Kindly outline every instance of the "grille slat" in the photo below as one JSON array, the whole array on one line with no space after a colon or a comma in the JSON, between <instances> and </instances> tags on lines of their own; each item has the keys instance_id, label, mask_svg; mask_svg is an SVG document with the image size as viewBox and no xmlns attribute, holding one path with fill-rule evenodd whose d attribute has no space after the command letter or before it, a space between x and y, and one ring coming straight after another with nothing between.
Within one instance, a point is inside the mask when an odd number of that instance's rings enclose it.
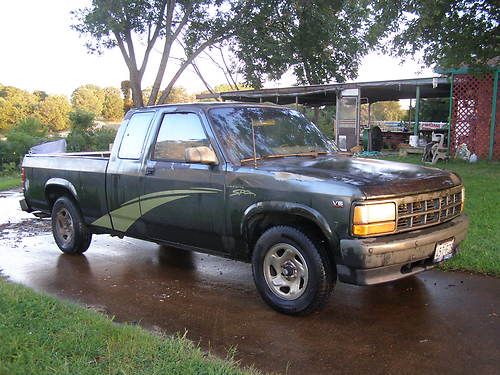
<instances>
[{"instance_id":1,"label":"grille slat","mask_svg":"<svg viewBox=\"0 0 500 375\"><path fill-rule=\"evenodd\" d=\"M461 187L454 188L430 194L430 196L421 195L410 197L405 197L398 205L397 211L398 215L396 231L405 231L417 228L441 223L452 219L460 214L461 208Z\"/></svg>"}]
</instances>

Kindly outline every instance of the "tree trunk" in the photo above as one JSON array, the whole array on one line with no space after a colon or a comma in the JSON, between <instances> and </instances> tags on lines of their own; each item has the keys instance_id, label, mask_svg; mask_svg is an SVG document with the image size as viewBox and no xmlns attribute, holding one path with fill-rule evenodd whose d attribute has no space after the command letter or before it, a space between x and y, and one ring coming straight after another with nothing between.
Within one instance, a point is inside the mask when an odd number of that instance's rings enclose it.
<instances>
[{"instance_id":1,"label":"tree trunk","mask_svg":"<svg viewBox=\"0 0 500 375\"><path fill-rule=\"evenodd\" d=\"M130 89L131 87L133 105L135 108L144 106L142 91L141 84L141 80L140 75L138 71L132 71L131 69L130 74Z\"/></svg>"},{"instance_id":2,"label":"tree trunk","mask_svg":"<svg viewBox=\"0 0 500 375\"><path fill-rule=\"evenodd\" d=\"M156 104L158 95L160 91L160 87L163 79L170 55L173 40L172 42L171 36L167 36L166 39L160 63L155 80L152 87L151 94L148 100L148 105L152 105Z\"/></svg>"}]
</instances>

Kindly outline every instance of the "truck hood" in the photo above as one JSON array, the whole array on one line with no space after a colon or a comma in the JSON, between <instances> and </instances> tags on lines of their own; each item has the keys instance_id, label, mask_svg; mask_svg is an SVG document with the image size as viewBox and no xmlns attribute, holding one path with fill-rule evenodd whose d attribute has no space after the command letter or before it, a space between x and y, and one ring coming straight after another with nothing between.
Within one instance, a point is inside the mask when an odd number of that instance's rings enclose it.
<instances>
[{"instance_id":1,"label":"truck hood","mask_svg":"<svg viewBox=\"0 0 500 375\"><path fill-rule=\"evenodd\" d=\"M335 181L355 186L359 189L369 198L408 195L449 188L460 184L461 180L457 175L444 170L411 164L394 162L372 159L355 158L341 155L323 156L313 159L305 157L291 157L259 161L259 169L268 171L274 175L276 179L310 181Z\"/></svg>"}]
</instances>

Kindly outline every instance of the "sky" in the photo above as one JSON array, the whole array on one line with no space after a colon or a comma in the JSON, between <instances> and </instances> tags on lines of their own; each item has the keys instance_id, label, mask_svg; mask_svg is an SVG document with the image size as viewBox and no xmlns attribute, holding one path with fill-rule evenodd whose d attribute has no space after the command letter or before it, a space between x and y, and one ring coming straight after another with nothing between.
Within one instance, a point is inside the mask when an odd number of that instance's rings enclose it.
<instances>
[{"instance_id":1,"label":"sky","mask_svg":"<svg viewBox=\"0 0 500 375\"><path fill-rule=\"evenodd\" d=\"M74 89L83 84L92 83L103 87L110 86L119 87L121 81L128 79L128 71L118 49L107 50L101 55L92 55L87 52L84 40L69 26L73 23L71 10L89 5L91 0L20 0L16 1L0 1L0 84L11 85L30 91L43 90L51 94L63 94L69 97ZM362 60L357 81L370 81L434 76L432 69L423 69L413 60L402 63L393 57L372 53ZM222 73L208 62L206 58L199 58L196 63L212 86L225 82ZM184 86L191 94L205 90L205 86L192 70L187 70L177 82L176 86ZM264 87L291 86L294 82L289 75L276 82L267 82ZM152 70L144 76L143 87L151 86L154 78ZM159 53L153 51L149 65L153 66L159 59ZM173 63L165 75L172 75L175 67ZM174 50L174 56L180 52Z\"/></svg>"}]
</instances>

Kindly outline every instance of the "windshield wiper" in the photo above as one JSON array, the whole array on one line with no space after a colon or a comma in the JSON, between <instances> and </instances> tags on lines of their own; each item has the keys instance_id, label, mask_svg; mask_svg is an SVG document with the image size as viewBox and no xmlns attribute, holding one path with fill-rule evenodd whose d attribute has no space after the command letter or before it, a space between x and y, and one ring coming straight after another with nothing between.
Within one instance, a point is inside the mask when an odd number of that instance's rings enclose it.
<instances>
[{"instance_id":1,"label":"windshield wiper","mask_svg":"<svg viewBox=\"0 0 500 375\"><path fill-rule=\"evenodd\" d=\"M324 151L309 151L311 152L299 153L279 154L275 154L263 156L247 158L243 159L240 160L240 163L253 162L257 160L261 160L278 158L293 157L312 157L316 158L320 155L328 154L328 152Z\"/></svg>"}]
</instances>

